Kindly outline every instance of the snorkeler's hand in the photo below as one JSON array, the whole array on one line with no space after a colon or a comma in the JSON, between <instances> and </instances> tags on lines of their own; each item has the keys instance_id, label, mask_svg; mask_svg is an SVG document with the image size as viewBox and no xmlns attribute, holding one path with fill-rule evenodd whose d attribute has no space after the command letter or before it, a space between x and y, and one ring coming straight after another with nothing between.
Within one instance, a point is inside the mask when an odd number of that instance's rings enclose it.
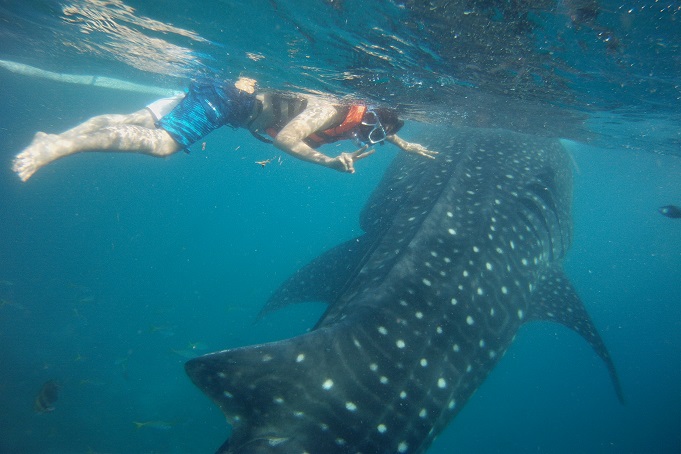
<instances>
[{"instance_id":1,"label":"snorkeler's hand","mask_svg":"<svg viewBox=\"0 0 681 454\"><path fill-rule=\"evenodd\" d=\"M408 153L412 153L432 159L439 153L434 151L429 150L421 144L415 143L407 143L401 148Z\"/></svg>"},{"instance_id":2,"label":"snorkeler's hand","mask_svg":"<svg viewBox=\"0 0 681 454\"><path fill-rule=\"evenodd\" d=\"M355 172L354 166L354 162L361 159L367 157L375 152L374 148L373 150L368 150L369 146L368 145L359 149L352 153L342 153L333 160L330 167L342 172L351 173Z\"/></svg>"}]
</instances>

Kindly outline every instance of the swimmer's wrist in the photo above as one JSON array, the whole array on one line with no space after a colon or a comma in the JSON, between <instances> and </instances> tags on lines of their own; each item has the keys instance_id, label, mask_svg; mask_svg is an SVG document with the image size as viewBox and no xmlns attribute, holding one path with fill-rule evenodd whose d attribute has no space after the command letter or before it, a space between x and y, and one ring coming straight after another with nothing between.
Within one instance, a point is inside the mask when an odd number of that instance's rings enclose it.
<instances>
[{"instance_id":1,"label":"swimmer's wrist","mask_svg":"<svg viewBox=\"0 0 681 454\"><path fill-rule=\"evenodd\" d=\"M325 166L326 167L334 168L337 163L339 162L339 158L337 157L330 157L319 152L319 156L317 158L317 162L321 165Z\"/></svg>"},{"instance_id":2,"label":"swimmer's wrist","mask_svg":"<svg viewBox=\"0 0 681 454\"><path fill-rule=\"evenodd\" d=\"M325 156L325 162L321 164L330 169L336 170L342 172L346 172L346 167L343 162L339 156L331 158L332 157Z\"/></svg>"}]
</instances>

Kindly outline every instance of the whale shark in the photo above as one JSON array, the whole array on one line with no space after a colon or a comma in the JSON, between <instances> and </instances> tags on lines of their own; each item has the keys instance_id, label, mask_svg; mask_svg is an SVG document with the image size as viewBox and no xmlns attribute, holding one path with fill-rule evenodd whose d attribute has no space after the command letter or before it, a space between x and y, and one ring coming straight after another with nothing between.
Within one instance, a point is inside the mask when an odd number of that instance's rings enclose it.
<instances>
[{"instance_id":1,"label":"whale shark","mask_svg":"<svg viewBox=\"0 0 681 454\"><path fill-rule=\"evenodd\" d=\"M184 367L192 381L222 409L233 431L218 452L237 453L424 453L438 434L454 418L507 351L521 325L535 320L554 321L579 333L603 360L620 400L624 400L614 363L577 293L562 270L561 262L571 243L572 226L571 213L572 181L570 161L560 141L505 131L431 127L428 131L426 145L440 154L433 161L405 153L395 157L359 215L363 235L332 248L297 271L276 290L263 309L263 315L292 303L315 301L329 304L311 331L289 339L217 352L189 360Z\"/></svg>"}]
</instances>

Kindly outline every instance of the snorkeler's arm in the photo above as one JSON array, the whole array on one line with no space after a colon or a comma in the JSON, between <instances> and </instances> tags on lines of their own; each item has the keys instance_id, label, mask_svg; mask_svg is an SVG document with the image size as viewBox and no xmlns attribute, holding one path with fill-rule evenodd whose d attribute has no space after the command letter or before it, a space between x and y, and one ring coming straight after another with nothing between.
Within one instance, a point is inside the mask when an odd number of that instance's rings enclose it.
<instances>
[{"instance_id":1,"label":"snorkeler's arm","mask_svg":"<svg viewBox=\"0 0 681 454\"><path fill-rule=\"evenodd\" d=\"M408 142L402 139L395 134L386 136L386 140L391 143L395 145L404 151L410 153L414 153L429 158L434 159L438 152L433 151L429 150L421 144Z\"/></svg>"},{"instance_id":2,"label":"snorkeler's arm","mask_svg":"<svg viewBox=\"0 0 681 454\"><path fill-rule=\"evenodd\" d=\"M332 158L308 146L303 140L314 132L326 129L332 125L338 113L333 105L326 103L309 101L306 109L287 124L274 138L274 146L299 159L317 164L343 172L354 173L354 161L364 158L373 152L364 147L352 153L341 153L338 157Z\"/></svg>"}]
</instances>

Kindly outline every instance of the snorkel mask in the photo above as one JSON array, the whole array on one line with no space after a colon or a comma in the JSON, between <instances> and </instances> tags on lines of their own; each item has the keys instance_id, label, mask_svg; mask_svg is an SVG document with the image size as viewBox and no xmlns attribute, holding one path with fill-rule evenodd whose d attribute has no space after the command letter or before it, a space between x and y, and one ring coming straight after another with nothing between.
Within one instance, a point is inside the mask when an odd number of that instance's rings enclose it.
<instances>
[{"instance_id":1,"label":"snorkel mask","mask_svg":"<svg viewBox=\"0 0 681 454\"><path fill-rule=\"evenodd\" d=\"M378 143L382 143L385 141L387 134L385 129L381 123L378 114L372 109L368 108L364 114L357 132L353 133L353 138L356 144L361 147L368 146L372 146ZM368 129L368 133L364 132Z\"/></svg>"}]
</instances>

